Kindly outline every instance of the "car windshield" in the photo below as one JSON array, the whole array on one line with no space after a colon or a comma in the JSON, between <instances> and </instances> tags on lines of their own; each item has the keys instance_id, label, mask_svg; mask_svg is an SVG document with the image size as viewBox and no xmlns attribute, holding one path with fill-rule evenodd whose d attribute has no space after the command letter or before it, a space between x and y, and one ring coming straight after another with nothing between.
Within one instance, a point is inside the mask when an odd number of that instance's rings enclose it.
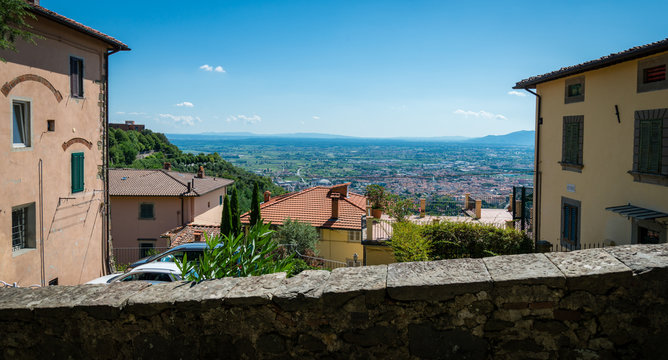
<instances>
[{"instance_id":1,"label":"car windshield","mask_svg":"<svg viewBox=\"0 0 668 360\"><path fill-rule=\"evenodd\" d=\"M188 261L196 260L202 255L202 251L175 251L165 255L156 261L163 262L175 262L177 259L182 262L183 260L184 254L187 254Z\"/></svg>"},{"instance_id":2,"label":"car windshield","mask_svg":"<svg viewBox=\"0 0 668 360\"><path fill-rule=\"evenodd\" d=\"M147 281L156 281L171 282L172 280L171 276L167 273L157 272L140 272L136 273L131 273L117 281L123 282L128 281L136 281L140 280Z\"/></svg>"}]
</instances>

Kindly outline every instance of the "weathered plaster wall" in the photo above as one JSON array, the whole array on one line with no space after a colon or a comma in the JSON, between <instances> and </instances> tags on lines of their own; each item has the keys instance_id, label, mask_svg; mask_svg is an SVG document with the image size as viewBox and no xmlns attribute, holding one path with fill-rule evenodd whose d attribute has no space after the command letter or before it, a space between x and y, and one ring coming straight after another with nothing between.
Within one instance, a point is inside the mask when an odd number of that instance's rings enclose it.
<instances>
[{"instance_id":1,"label":"weathered plaster wall","mask_svg":"<svg viewBox=\"0 0 668 360\"><path fill-rule=\"evenodd\" d=\"M150 286L139 282L107 286L88 285L34 289L0 289L0 347L4 358L184 358L422 358L495 359L524 358L547 359L563 358L612 359L658 358L667 354L668 310L666 303L668 292L668 245L624 246L567 253L533 254L348 268L340 268L333 271L308 271L288 280L281 274L249 278L232 278L198 283L176 283Z\"/></svg>"}]
</instances>

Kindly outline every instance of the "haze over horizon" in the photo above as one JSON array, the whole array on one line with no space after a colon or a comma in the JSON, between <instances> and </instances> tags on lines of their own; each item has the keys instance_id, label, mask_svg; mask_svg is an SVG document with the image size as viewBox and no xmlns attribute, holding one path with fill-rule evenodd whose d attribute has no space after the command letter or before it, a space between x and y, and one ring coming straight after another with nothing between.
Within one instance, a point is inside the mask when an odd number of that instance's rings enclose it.
<instances>
[{"instance_id":1,"label":"haze over horizon","mask_svg":"<svg viewBox=\"0 0 668 360\"><path fill-rule=\"evenodd\" d=\"M374 1L222 1L184 4L179 1L141 2L122 0L111 2L78 2L42 0L41 5L110 35L128 44L134 50L110 56L110 122L133 120L153 130L166 133L251 132L259 134L275 134L305 132L364 137L426 137L455 136L480 137L534 129L535 97L510 88L519 80L600 57L618 51L666 38L663 15L668 9L668 2L568 1L557 4L525 1L514 2ZM629 19L643 19L641 24L620 27Z\"/></svg>"}]
</instances>

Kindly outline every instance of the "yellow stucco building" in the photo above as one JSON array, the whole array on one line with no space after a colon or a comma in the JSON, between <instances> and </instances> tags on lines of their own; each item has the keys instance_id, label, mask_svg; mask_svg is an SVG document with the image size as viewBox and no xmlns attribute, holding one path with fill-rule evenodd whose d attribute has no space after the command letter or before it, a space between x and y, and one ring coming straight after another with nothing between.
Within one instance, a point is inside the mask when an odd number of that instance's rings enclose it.
<instances>
[{"instance_id":1,"label":"yellow stucco building","mask_svg":"<svg viewBox=\"0 0 668 360\"><path fill-rule=\"evenodd\" d=\"M353 262L357 253L357 261L362 262L364 250L361 242L362 238L362 217L366 212L366 196L347 191L350 183L346 183L329 187L318 186L272 198L269 192L265 193L263 202L260 207L261 218L265 222L279 227L288 218L310 224L318 230L320 237L317 247L318 252L317 256L325 259L348 263ZM250 222L250 215L247 213L241 216L241 222L247 227Z\"/></svg>"},{"instance_id":2,"label":"yellow stucco building","mask_svg":"<svg viewBox=\"0 0 668 360\"><path fill-rule=\"evenodd\" d=\"M527 90L536 96L535 199L535 229L536 239L571 248L580 248L596 245L666 242L668 230L668 80L665 75L668 64L668 39L637 47L591 61L520 81L514 88Z\"/></svg>"}]
</instances>

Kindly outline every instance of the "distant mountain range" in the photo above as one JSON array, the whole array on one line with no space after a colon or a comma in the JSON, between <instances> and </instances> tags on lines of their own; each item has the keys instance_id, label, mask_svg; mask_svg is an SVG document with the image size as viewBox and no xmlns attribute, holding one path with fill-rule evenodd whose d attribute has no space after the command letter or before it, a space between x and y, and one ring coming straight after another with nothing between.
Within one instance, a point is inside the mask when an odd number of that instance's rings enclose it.
<instances>
[{"instance_id":1,"label":"distant mountain range","mask_svg":"<svg viewBox=\"0 0 668 360\"><path fill-rule=\"evenodd\" d=\"M224 133L216 132L207 132L198 134L165 134L169 139L180 140L233 140L254 139L269 138L302 139L357 140L369 139L382 140L380 138L367 138L339 135L316 133L297 133L275 134L257 134L249 132L228 132ZM534 140L535 132L530 130L522 130L503 135L491 135L475 138L471 138L459 136L427 137L411 137L381 138L383 140L414 141L445 142L478 144L534 146Z\"/></svg>"}]
</instances>

